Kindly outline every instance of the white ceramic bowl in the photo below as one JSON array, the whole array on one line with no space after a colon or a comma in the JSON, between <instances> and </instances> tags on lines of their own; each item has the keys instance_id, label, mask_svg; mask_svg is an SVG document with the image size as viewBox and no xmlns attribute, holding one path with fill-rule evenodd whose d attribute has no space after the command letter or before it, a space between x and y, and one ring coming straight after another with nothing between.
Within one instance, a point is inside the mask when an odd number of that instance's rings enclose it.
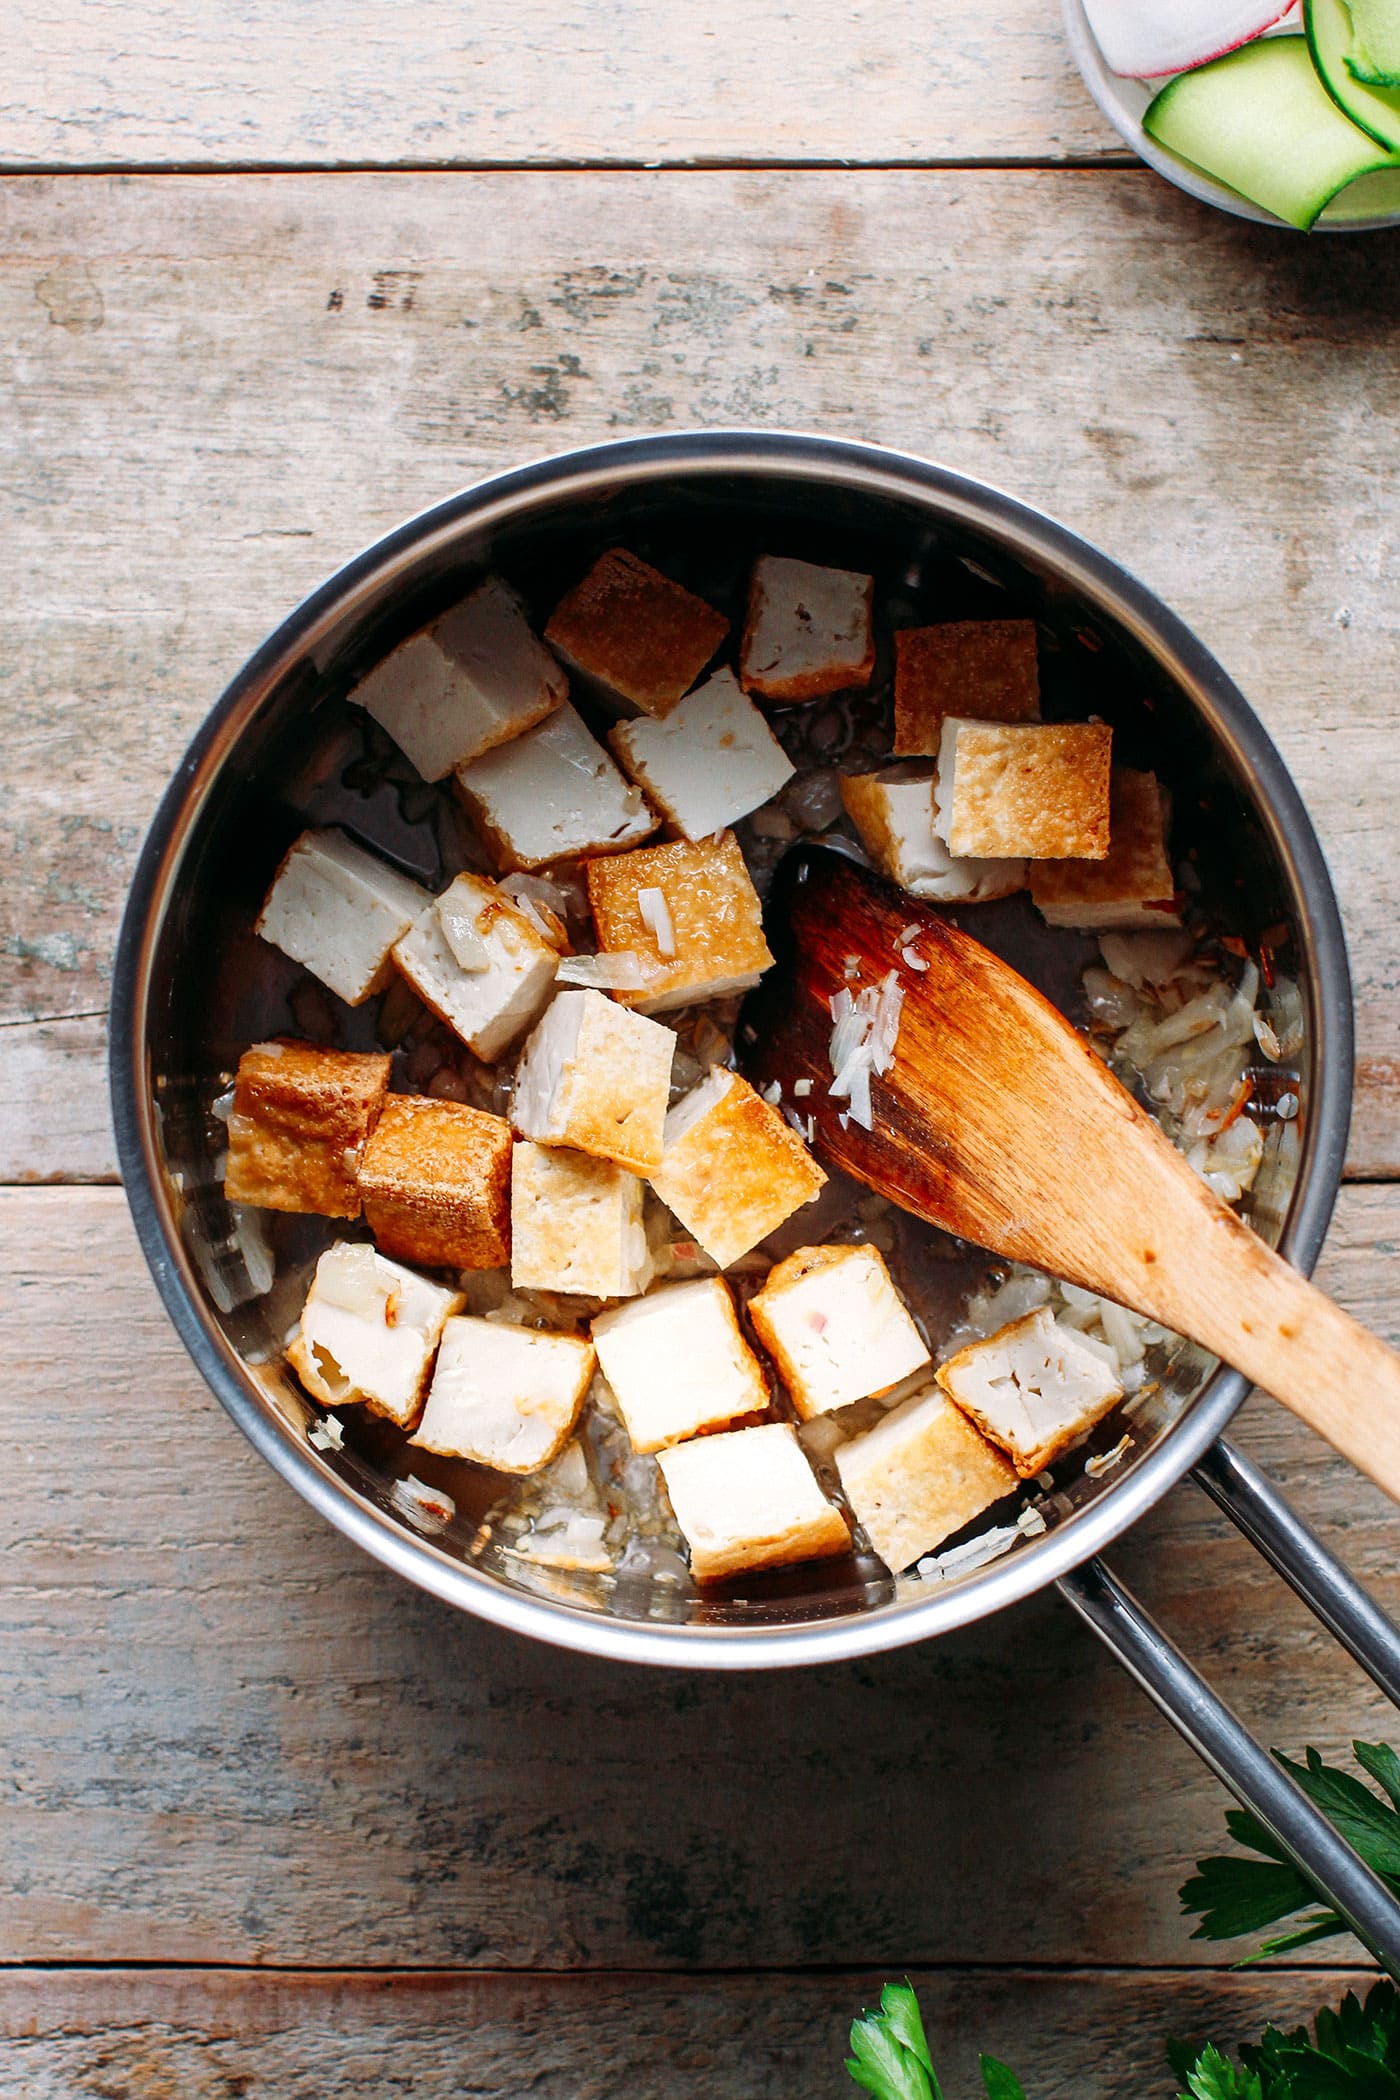
<instances>
[{"instance_id":1,"label":"white ceramic bowl","mask_svg":"<svg viewBox=\"0 0 1400 2100\"><path fill-rule=\"evenodd\" d=\"M1071 50L1085 84L1103 115L1129 146L1160 174L1191 196L1234 215L1268 226L1282 227L1285 222L1189 164L1173 156L1144 133L1141 121L1156 91L1154 85L1110 72L1090 26L1082 0L1062 0L1063 15ZM1324 211L1312 230L1322 232L1358 232L1400 225L1400 168L1362 177L1340 193Z\"/></svg>"}]
</instances>

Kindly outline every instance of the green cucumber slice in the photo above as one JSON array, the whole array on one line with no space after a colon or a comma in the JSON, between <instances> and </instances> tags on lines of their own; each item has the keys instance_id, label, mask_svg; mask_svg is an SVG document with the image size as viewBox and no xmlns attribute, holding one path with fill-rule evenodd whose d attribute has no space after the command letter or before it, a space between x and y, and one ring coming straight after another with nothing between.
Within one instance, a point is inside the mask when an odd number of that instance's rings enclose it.
<instances>
[{"instance_id":1,"label":"green cucumber slice","mask_svg":"<svg viewBox=\"0 0 1400 2100\"><path fill-rule=\"evenodd\" d=\"M1393 158L1343 114L1318 78L1304 36L1289 35L1256 41L1169 82L1152 101L1142 120L1145 132L1167 149L1298 229L1307 231L1336 193L1361 175L1393 164Z\"/></svg>"},{"instance_id":2,"label":"green cucumber slice","mask_svg":"<svg viewBox=\"0 0 1400 2100\"><path fill-rule=\"evenodd\" d=\"M1307 38L1315 69L1332 99L1352 121L1391 152L1400 152L1400 90L1379 88L1362 83L1353 76L1346 63L1352 35L1351 19L1345 0L1305 0L1305 22Z\"/></svg>"},{"instance_id":3,"label":"green cucumber slice","mask_svg":"<svg viewBox=\"0 0 1400 2100\"><path fill-rule=\"evenodd\" d=\"M1400 0L1349 0L1353 34L1345 62L1348 70L1359 82L1384 87L1400 87Z\"/></svg>"}]
</instances>

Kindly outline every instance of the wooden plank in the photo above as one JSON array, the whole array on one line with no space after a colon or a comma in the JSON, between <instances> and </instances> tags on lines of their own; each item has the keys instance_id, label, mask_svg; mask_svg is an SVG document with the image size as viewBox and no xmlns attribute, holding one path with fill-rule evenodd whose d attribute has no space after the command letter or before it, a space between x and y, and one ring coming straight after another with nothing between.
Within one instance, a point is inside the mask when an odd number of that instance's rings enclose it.
<instances>
[{"instance_id":1,"label":"wooden plank","mask_svg":"<svg viewBox=\"0 0 1400 2100\"><path fill-rule=\"evenodd\" d=\"M99 1182L117 1179L117 1166L106 1089L107 1027L104 1013L32 1022L13 1022L0 1030L0 1182L28 1183L61 1180ZM62 1132L61 1146L55 1146L54 1132Z\"/></svg>"},{"instance_id":2,"label":"wooden plank","mask_svg":"<svg viewBox=\"0 0 1400 2100\"><path fill-rule=\"evenodd\" d=\"M0 1892L0 1960L575 1968L1034 1962L1188 1964L1209 1958L1177 1916L1176 1892L1190 1861L1222 1838L1222 1791L1052 1596L934 1644L820 1671L731 1677L610 1666L524 1642L447 1611L357 1554L288 1492L237 1437L182 1355L143 1271L118 1190L11 1190L0 1193L0 1403L11 1464L0 1522L0 1772L5 1773L7 1870ZM1393 1715L1195 1489L1180 1487L1111 1558L1268 1742L1338 1751L1351 1736L1393 1732ZM1393 1508L1269 1403L1247 1409L1242 1438L1394 1611L1400 1605ZM1392 1270L1400 1189L1347 1190L1323 1275L1334 1292L1396 1336Z\"/></svg>"},{"instance_id":3,"label":"wooden plank","mask_svg":"<svg viewBox=\"0 0 1400 2100\"><path fill-rule=\"evenodd\" d=\"M349 0L348 6L292 7L283 0L255 0L234 19L209 0L176 11L164 1L15 0L2 166L15 167L481 164L1065 159L1123 150L1077 78L1056 10L1031 0L996 0L931 16L913 0L756 1L739 15L666 0L661 6L607 6L604 0L479 0L469 9L420 0L410 38L391 0Z\"/></svg>"},{"instance_id":4,"label":"wooden plank","mask_svg":"<svg viewBox=\"0 0 1400 2100\"><path fill-rule=\"evenodd\" d=\"M0 185L3 448L12 589L1 612L0 704L11 768L3 806L15 847L0 944L0 1020L80 1013L102 1006L123 885L159 790L203 711L268 625L358 546L459 484L565 445L657 428L740 423L825 429L920 451L1015 490L1108 547L1174 604L1243 683L1293 768L1323 837L1342 894L1357 985L1361 1084L1350 1166L1365 1176L1400 1170L1400 839L1400 753L1388 715L1400 673L1385 462L1400 435L1400 250L1392 243L1286 242L1199 208L1149 174L849 172L16 180ZM62 1114L33 1141L52 1175L83 1169ZM0 1029L0 1058L27 1045Z\"/></svg>"},{"instance_id":5,"label":"wooden plank","mask_svg":"<svg viewBox=\"0 0 1400 2100\"><path fill-rule=\"evenodd\" d=\"M853 2091L842 2066L849 2022L879 1994L879 1970L818 1976L752 1975L691 1979L648 1976L317 1975L119 1970L91 1975L29 1971L0 1977L0 2077L29 2100L69 2100L80 2093L246 2100L360 2100L367 2092L411 2092L416 2100L507 2100L595 2100L632 2092L656 2100L790 2100L794 2094L834 2100ZM914 1973L945 2091L979 2092L978 2048L1011 2063L1032 2093L1092 2096L1172 2091L1162 2040L1168 2034L1215 2037L1224 2046L1257 2036L1265 2024L1297 2025L1348 1987L1364 1992L1367 1975L1282 1968L1249 1975L1138 1973L1051 1975L1031 1971Z\"/></svg>"}]
</instances>

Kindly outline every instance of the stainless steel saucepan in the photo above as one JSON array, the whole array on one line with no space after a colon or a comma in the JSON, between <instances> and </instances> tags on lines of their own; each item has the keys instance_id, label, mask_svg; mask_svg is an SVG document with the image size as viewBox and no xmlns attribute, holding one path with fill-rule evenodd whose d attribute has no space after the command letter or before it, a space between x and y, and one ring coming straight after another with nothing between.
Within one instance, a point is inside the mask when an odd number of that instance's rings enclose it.
<instances>
[{"instance_id":1,"label":"stainless steel saucepan","mask_svg":"<svg viewBox=\"0 0 1400 2100\"><path fill-rule=\"evenodd\" d=\"M447 1602L523 1634L615 1659L729 1670L825 1663L935 1636L1012 1605L1053 1582L1237 1796L1255 1811L1358 1933L1392 1966L1400 1965L1400 1907L1175 1649L1098 1556L1189 1471L1392 1699L1400 1703L1400 1634L1222 1433L1246 1394L1244 1379L1190 1348L1173 1356L1125 1462L1097 1479L1082 1474L1050 1498L1049 1530L961 1580L895 1581L873 1560L821 1564L754 1581L717 1601L658 1581L534 1572L476 1539L491 1487L467 1481L448 1531L425 1538L392 1497L403 1455L372 1440L336 1453L307 1442L315 1414L279 1360L297 1300L286 1286L330 1235L325 1220L274 1220L274 1249L285 1277L268 1291L264 1253L234 1228L215 1175L220 1138L208 1104L250 1040L299 1029L287 1005L294 973L250 931L276 858L305 822L343 822L429 884L442 873L442 843L427 796L356 771L358 736L344 694L369 665L491 567L500 569L543 611L604 546L625 542L708 595L730 599L752 553L775 550L875 572L882 602L927 615L1033 611L1047 649L1175 787L1181 823L1197 826L1204 882L1227 885L1244 932L1289 927L1307 1016L1299 1082L1301 1147L1269 1161L1252 1196L1254 1224L1305 1271L1317 1258L1341 1177L1352 1087L1351 999L1343 935L1325 862L1296 790L1259 722L1217 662L1144 586L1075 535L995 490L914 458L815 437L734 431L645 439L566 454L471 488L408 523L350 562L277 628L221 697L178 768L145 843L122 930L114 994L111 1085L122 1169L141 1242L172 1319L207 1382L258 1451L320 1512L368 1553ZM363 1012L341 1041L369 1047Z\"/></svg>"}]
</instances>

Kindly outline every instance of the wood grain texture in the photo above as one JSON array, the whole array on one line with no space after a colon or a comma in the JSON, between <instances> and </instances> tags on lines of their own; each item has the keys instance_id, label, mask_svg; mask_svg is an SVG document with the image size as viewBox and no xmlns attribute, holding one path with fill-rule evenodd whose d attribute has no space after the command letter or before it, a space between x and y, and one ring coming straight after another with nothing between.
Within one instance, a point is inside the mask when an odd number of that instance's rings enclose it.
<instances>
[{"instance_id":1,"label":"wood grain texture","mask_svg":"<svg viewBox=\"0 0 1400 2100\"><path fill-rule=\"evenodd\" d=\"M428 0L415 7L411 37L391 0L352 0L332 8L253 0L233 17L209 0L72 5L72 0L15 0L1 167L285 165L289 166L746 161L866 162L1085 157L1124 151L1074 72L1056 8L1036 0L996 0L929 13L914 0L758 0L741 11L596 0L478 0L468 9Z\"/></svg>"},{"instance_id":2,"label":"wood grain texture","mask_svg":"<svg viewBox=\"0 0 1400 2100\"><path fill-rule=\"evenodd\" d=\"M0 1522L0 1778L5 1807L0 1960L569 1968L1055 1962L1188 1964L1208 1958L1178 1918L1175 1893L1190 1859L1221 1839L1222 1791L1072 1617L1050 1596L941 1642L845 1666L738 1679L607 1665L521 1641L449 1612L357 1554L295 1498L238 1438L185 1359L146 1280L118 1190L12 1190L0 1193L0 1397L11 1464ZM1111 1558L1267 1742L1338 1751L1353 1734L1385 1733L1394 1716L1196 1490L1182 1486ZM1277 1409L1247 1409L1242 1440L1393 1611L1400 1607L1393 1509ZM1339 1299L1396 1334L1391 1280L1400 1190L1346 1190L1322 1276ZM1344 1941L1318 1958L1352 1959Z\"/></svg>"},{"instance_id":3,"label":"wood grain texture","mask_svg":"<svg viewBox=\"0 0 1400 2100\"><path fill-rule=\"evenodd\" d=\"M93 1976L34 1972L0 1977L0 2079L27 2100L347 2100L398 2093L429 2100L614 2100L632 2093L676 2100L837 2100L853 2091L841 2066L850 2020L877 1997L884 1976L877 1969L820 1976L763 1975L665 1979L643 1974L544 1978L439 1974L357 1976L118 1970ZM1366 1989L1366 1975L1281 1968L1245 1976L1146 1973L1056 1977L1034 1972L914 1973L946 2091L976 2091L979 2047L1011 2063L1035 2094L1172 2093L1162 2037L1210 2035L1225 2044L1256 2035L1267 2021L1299 2023L1346 1988Z\"/></svg>"},{"instance_id":4,"label":"wood grain texture","mask_svg":"<svg viewBox=\"0 0 1400 2100\"><path fill-rule=\"evenodd\" d=\"M585 440L694 425L810 426L918 450L1015 490L1105 545L1171 601L1238 676L1296 771L1343 895L1358 991L1361 1087L1350 1163L1368 1176L1400 1169L1400 851L1391 815L1400 794L1400 751L1390 725L1400 657L1386 465L1400 425L1400 240L1303 243L1209 213L1146 173L845 172L25 180L0 183L0 457L10 495L0 697L9 761L1 808L11 839L0 931L0 1021L59 1020L102 1007L122 892L158 793L201 714L266 628L340 561L405 515L484 473ZM62 1079L35 1086L32 1132L0 1162L11 1171L82 1175L93 1165L100 1067L66 1038ZM33 1059L56 1040L0 1028L0 1059ZM31 1081L12 1065L0 1098L21 1099Z\"/></svg>"}]
</instances>

